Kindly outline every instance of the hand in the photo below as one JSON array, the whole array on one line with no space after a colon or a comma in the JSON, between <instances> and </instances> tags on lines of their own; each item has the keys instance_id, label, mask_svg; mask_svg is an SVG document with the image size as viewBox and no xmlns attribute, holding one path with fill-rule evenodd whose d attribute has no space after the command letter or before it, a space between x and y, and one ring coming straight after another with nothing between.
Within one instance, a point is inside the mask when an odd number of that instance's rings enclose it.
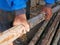
<instances>
[{"instance_id":1,"label":"hand","mask_svg":"<svg viewBox=\"0 0 60 45\"><path fill-rule=\"evenodd\" d=\"M52 11L51 7L45 7L47 6L43 7L43 10L42 10L45 14L46 12L45 20L50 20L50 19L52 15Z\"/></svg>"},{"instance_id":2,"label":"hand","mask_svg":"<svg viewBox=\"0 0 60 45\"><path fill-rule=\"evenodd\" d=\"M23 25L25 30L23 31L29 32L30 28L29 30L29 25L26 18L25 14L21 14L23 15L16 15L13 23L13 26L22 25Z\"/></svg>"}]
</instances>

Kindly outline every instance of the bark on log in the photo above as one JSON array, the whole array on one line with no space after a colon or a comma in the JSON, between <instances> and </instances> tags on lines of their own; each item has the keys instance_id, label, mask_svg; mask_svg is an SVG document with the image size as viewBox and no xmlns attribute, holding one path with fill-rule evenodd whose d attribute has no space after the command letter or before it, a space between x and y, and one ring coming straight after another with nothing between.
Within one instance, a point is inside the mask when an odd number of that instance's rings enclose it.
<instances>
[{"instance_id":1,"label":"bark on log","mask_svg":"<svg viewBox=\"0 0 60 45\"><path fill-rule=\"evenodd\" d=\"M5 31L2 33L0 33L0 45L7 45L15 40L19 37L20 37L24 34L28 32L22 31L24 30L24 26L22 25L18 25L20 26L16 26L11 28L6 31ZM45 19L44 16L44 14L41 14L29 20L28 21L30 25L30 28L32 28L36 25L38 24ZM27 28L27 30L28 30L28 29Z\"/></svg>"},{"instance_id":2,"label":"bark on log","mask_svg":"<svg viewBox=\"0 0 60 45\"><path fill-rule=\"evenodd\" d=\"M35 45L39 38L42 33L47 25L49 21L45 21L41 27L35 35L28 45ZM57 10L58 12L57 8L58 10L58 7L60 7L60 6L57 7L53 8L52 11L54 14ZM55 8L56 10L55 12ZM52 16L53 16L53 15L52 14Z\"/></svg>"},{"instance_id":3,"label":"bark on log","mask_svg":"<svg viewBox=\"0 0 60 45\"><path fill-rule=\"evenodd\" d=\"M59 23L59 21L60 17L59 19L60 15L57 15L54 21L51 26L48 30L48 31L42 40L40 44L43 45L50 45L52 39L56 31L56 29Z\"/></svg>"},{"instance_id":4,"label":"bark on log","mask_svg":"<svg viewBox=\"0 0 60 45\"><path fill-rule=\"evenodd\" d=\"M7 45L14 41L15 40L19 37L23 35L24 33L25 35L25 31L22 30L24 30L24 26L22 25L18 25L20 26L16 26L11 28L6 31L4 31L4 32L0 34L0 45ZM30 27L32 28L39 23L45 19L43 14L40 14L40 15L36 17L29 20L28 22L30 23ZM58 6L55 8L54 8L52 12L54 13L54 12L58 11L60 9L60 5ZM57 10L56 9L57 7ZM27 28L27 30L28 30L28 29ZM22 32L23 32L23 33L22 34ZM56 10L56 11L55 11L55 10Z\"/></svg>"},{"instance_id":5,"label":"bark on log","mask_svg":"<svg viewBox=\"0 0 60 45\"><path fill-rule=\"evenodd\" d=\"M52 44L53 45L57 45L58 42L60 37L60 26L59 28L56 35Z\"/></svg>"}]
</instances>

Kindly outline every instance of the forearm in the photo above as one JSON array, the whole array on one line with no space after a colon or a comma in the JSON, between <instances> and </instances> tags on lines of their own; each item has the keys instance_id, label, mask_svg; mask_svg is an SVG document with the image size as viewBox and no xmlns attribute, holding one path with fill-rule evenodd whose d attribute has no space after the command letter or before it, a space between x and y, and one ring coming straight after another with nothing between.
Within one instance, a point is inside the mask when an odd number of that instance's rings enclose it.
<instances>
[{"instance_id":1,"label":"forearm","mask_svg":"<svg viewBox=\"0 0 60 45\"><path fill-rule=\"evenodd\" d=\"M15 17L13 23L13 25L19 25L21 23L27 22L26 16L26 12L25 9L19 9L21 10L16 10L15 13ZM18 24L18 22L19 22L19 23Z\"/></svg>"},{"instance_id":2,"label":"forearm","mask_svg":"<svg viewBox=\"0 0 60 45\"><path fill-rule=\"evenodd\" d=\"M24 9L15 10L15 15L19 15L26 14L26 10L23 8Z\"/></svg>"},{"instance_id":3,"label":"forearm","mask_svg":"<svg viewBox=\"0 0 60 45\"><path fill-rule=\"evenodd\" d=\"M18 23L18 21L23 22L21 23L27 22L26 15L24 14L20 14L22 15L16 15L14 21L15 19Z\"/></svg>"},{"instance_id":4,"label":"forearm","mask_svg":"<svg viewBox=\"0 0 60 45\"><path fill-rule=\"evenodd\" d=\"M18 18L24 20L22 19L26 20L26 10L24 9L19 9L21 10L16 10L15 13L15 18L18 17Z\"/></svg>"},{"instance_id":5,"label":"forearm","mask_svg":"<svg viewBox=\"0 0 60 45\"><path fill-rule=\"evenodd\" d=\"M15 17L13 22L13 26L22 25L24 26L24 30L27 32L29 31L29 25L26 18L26 14L24 9L19 10L15 11Z\"/></svg>"}]
</instances>

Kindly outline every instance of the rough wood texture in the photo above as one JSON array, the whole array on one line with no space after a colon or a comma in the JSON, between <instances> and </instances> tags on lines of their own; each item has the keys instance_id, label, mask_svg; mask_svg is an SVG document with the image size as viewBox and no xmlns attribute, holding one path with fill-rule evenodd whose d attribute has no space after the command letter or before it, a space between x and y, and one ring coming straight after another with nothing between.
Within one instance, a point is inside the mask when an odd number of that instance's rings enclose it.
<instances>
[{"instance_id":1,"label":"rough wood texture","mask_svg":"<svg viewBox=\"0 0 60 45\"><path fill-rule=\"evenodd\" d=\"M57 15L58 18L55 20L57 20L55 26L50 28L54 28L54 29L51 34L50 37L49 41L48 41L47 45L51 45L50 44L55 33L59 23L60 17L60 11ZM54 21L53 25L55 23Z\"/></svg>"},{"instance_id":2,"label":"rough wood texture","mask_svg":"<svg viewBox=\"0 0 60 45\"><path fill-rule=\"evenodd\" d=\"M57 45L58 41L60 37L60 28L59 26L58 32L57 32L52 45Z\"/></svg>"},{"instance_id":3,"label":"rough wood texture","mask_svg":"<svg viewBox=\"0 0 60 45\"><path fill-rule=\"evenodd\" d=\"M52 45L57 45L58 41L60 37L60 25L59 28L54 38ZM60 11L59 14L60 16Z\"/></svg>"},{"instance_id":4,"label":"rough wood texture","mask_svg":"<svg viewBox=\"0 0 60 45\"><path fill-rule=\"evenodd\" d=\"M45 28L48 23L48 21L45 21L41 27L35 35L28 45L35 45L43 31L44 31Z\"/></svg>"},{"instance_id":5,"label":"rough wood texture","mask_svg":"<svg viewBox=\"0 0 60 45\"><path fill-rule=\"evenodd\" d=\"M54 21L51 26L48 30L48 31L42 40L40 44L41 45L50 45L52 39L56 31L56 29L59 23L59 21L60 17L59 19L60 15L57 15ZM39 45L39 44L38 43L38 45Z\"/></svg>"},{"instance_id":6,"label":"rough wood texture","mask_svg":"<svg viewBox=\"0 0 60 45\"><path fill-rule=\"evenodd\" d=\"M0 45L7 45L12 42L19 37L26 33L28 33L24 31L24 26L22 25L18 25L20 26L16 26L11 28L6 31L4 31L4 32L0 34ZM30 28L32 28L39 23L45 19L43 14L41 14L33 18L28 21L30 24ZM27 30L28 30L28 29L27 28Z\"/></svg>"},{"instance_id":7,"label":"rough wood texture","mask_svg":"<svg viewBox=\"0 0 60 45\"><path fill-rule=\"evenodd\" d=\"M23 25L16 26L11 28L12 28L7 30L7 31L5 31L4 32L0 34L0 45L7 45L9 44L18 38L18 37L22 36L23 34L28 33L24 31L24 26ZM31 19L28 21L30 23L30 28L33 28L36 25L45 19L44 17L45 17L44 14L40 14L40 15ZM58 6L52 10L54 10L53 13L57 11L60 9L60 6ZM57 8L57 10L56 9ZM56 10L56 11L55 10ZM28 29L27 30L28 30Z\"/></svg>"},{"instance_id":8,"label":"rough wood texture","mask_svg":"<svg viewBox=\"0 0 60 45\"><path fill-rule=\"evenodd\" d=\"M35 45L39 38L42 33L47 25L49 21L45 21L41 27L35 35L28 45ZM53 13L57 11L58 10L54 11L54 9L56 9L55 7L52 11ZM57 6L57 8L58 8L58 7ZM52 14L52 16L53 16L53 15Z\"/></svg>"}]
</instances>

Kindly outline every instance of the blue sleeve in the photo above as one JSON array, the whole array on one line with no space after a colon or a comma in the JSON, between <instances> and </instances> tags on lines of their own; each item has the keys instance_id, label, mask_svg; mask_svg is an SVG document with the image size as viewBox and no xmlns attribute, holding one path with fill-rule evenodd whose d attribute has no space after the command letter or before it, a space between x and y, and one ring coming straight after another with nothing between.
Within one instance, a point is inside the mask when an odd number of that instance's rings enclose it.
<instances>
[{"instance_id":1,"label":"blue sleeve","mask_svg":"<svg viewBox=\"0 0 60 45\"><path fill-rule=\"evenodd\" d=\"M14 0L6 0L7 4L8 2L9 7L11 7L11 2Z\"/></svg>"},{"instance_id":2,"label":"blue sleeve","mask_svg":"<svg viewBox=\"0 0 60 45\"><path fill-rule=\"evenodd\" d=\"M17 10L22 9L26 7L26 4L27 0L14 0L13 3L12 10Z\"/></svg>"},{"instance_id":3,"label":"blue sleeve","mask_svg":"<svg viewBox=\"0 0 60 45\"><path fill-rule=\"evenodd\" d=\"M22 9L26 7L26 2L29 0L7 0L7 1L9 5L12 10L17 10Z\"/></svg>"},{"instance_id":4,"label":"blue sleeve","mask_svg":"<svg viewBox=\"0 0 60 45\"><path fill-rule=\"evenodd\" d=\"M54 4L55 2L55 0L45 0L46 4Z\"/></svg>"}]
</instances>

